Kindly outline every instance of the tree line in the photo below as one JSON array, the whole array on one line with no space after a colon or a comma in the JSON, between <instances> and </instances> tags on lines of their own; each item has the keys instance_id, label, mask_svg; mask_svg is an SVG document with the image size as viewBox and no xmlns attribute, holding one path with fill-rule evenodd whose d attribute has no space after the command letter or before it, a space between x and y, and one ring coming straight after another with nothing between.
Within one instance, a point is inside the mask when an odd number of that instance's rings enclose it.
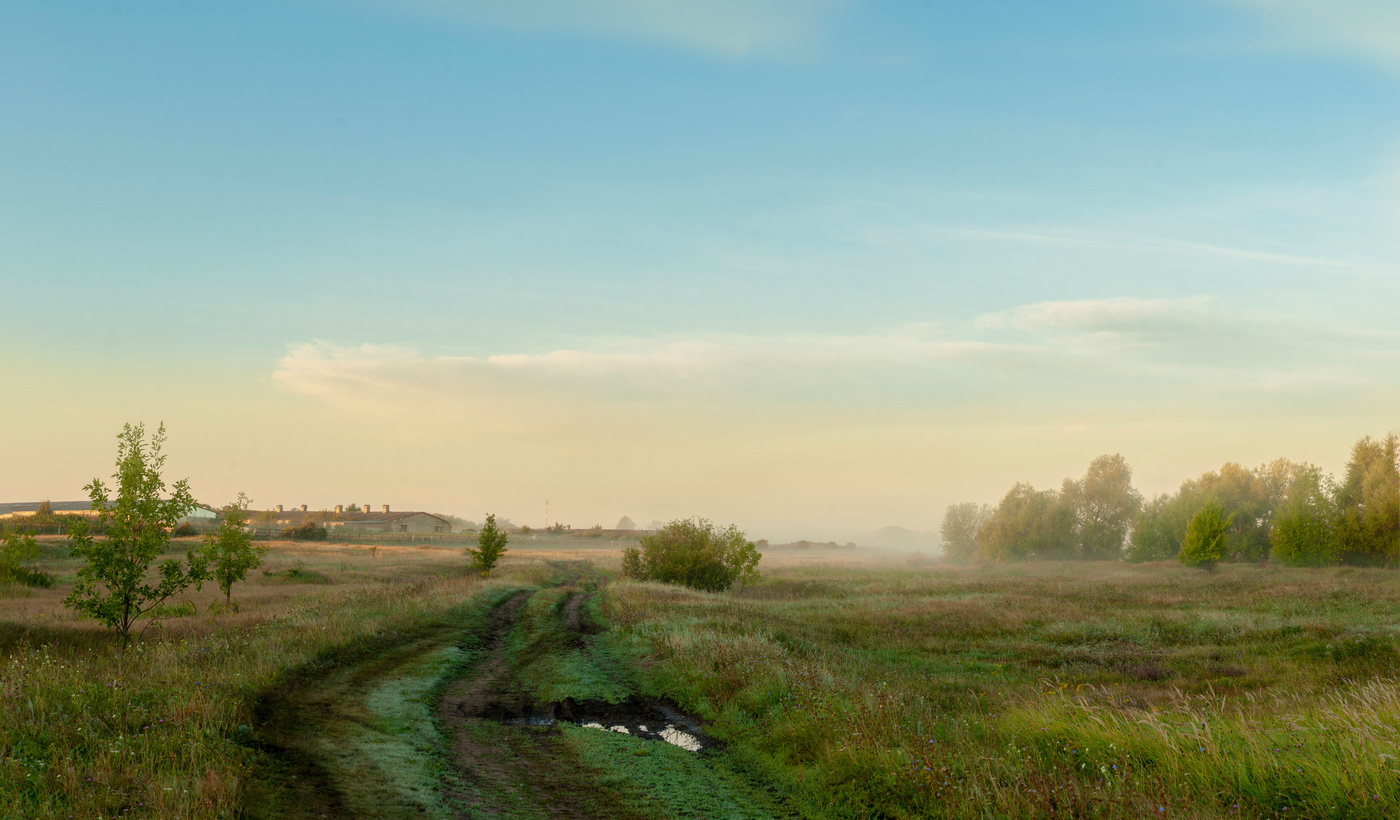
<instances>
[{"instance_id":1,"label":"tree line","mask_svg":"<svg viewBox=\"0 0 1400 820\"><path fill-rule=\"evenodd\" d=\"M1363 437L1354 444L1344 475L1338 480L1311 464L1281 458L1252 469L1233 462L1183 482L1178 490L1145 500L1132 485L1132 470L1120 454L1094 458L1082 479L1066 478L1060 489L1038 490L1026 483L1016 483L996 506L967 502L949 506L941 528L946 556L952 561L1099 560L1156 561L1179 558L1195 518L1198 532L1213 528L1218 517L1223 535L1199 563L1276 561L1295 566L1357 565L1400 566L1400 439L1391 434L1381 438ZM1189 549L1184 562L1198 562L1196 551Z\"/></svg>"}]
</instances>

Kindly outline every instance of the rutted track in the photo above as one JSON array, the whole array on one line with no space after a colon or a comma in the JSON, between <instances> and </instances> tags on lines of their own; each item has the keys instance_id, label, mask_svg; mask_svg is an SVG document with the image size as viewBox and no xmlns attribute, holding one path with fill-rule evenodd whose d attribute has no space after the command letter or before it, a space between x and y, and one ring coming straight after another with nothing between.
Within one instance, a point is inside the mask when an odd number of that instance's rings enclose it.
<instances>
[{"instance_id":1,"label":"rutted track","mask_svg":"<svg viewBox=\"0 0 1400 820\"><path fill-rule=\"evenodd\" d=\"M369 817L522 818L785 817L768 789L726 766L720 748L697 722L667 702L636 695L626 668L608 648L600 626L590 620L591 602L605 580L588 562L555 562L556 585L529 589L498 589L472 612L432 624L326 668L311 670L259 703L256 738L266 760L260 784L252 789L246 815L253 818Z\"/></svg>"}]
</instances>

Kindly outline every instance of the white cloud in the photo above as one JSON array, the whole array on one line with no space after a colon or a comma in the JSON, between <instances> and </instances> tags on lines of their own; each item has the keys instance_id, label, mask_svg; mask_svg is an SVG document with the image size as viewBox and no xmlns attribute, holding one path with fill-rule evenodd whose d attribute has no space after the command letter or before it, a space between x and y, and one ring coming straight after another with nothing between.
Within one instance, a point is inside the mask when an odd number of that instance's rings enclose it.
<instances>
[{"instance_id":1,"label":"white cloud","mask_svg":"<svg viewBox=\"0 0 1400 820\"><path fill-rule=\"evenodd\" d=\"M1209 300L1202 298L1181 300L1125 298L1041 302L981 316L976 322L979 327L993 329L1002 328L1057 333L1112 334L1139 336L1161 336L1200 331L1217 321L1208 310Z\"/></svg>"},{"instance_id":2,"label":"white cloud","mask_svg":"<svg viewBox=\"0 0 1400 820\"><path fill-rule=\"evenodd\" d=\"M1400 3L1395 0L1233 0L1239 3L1282 19L1311 41L1329 47L1360 51L1394 69L1400 69Z\"/></svg>"},{"instance_id":3,"label":"white cloud","mask_svg":"<svg viewBox=\"0 0 1400 820\"><path fill-rule=\"evenodd\" d=\"M272 378L289 391L350 405L399 406L406 402L448 402L485 408L559 406L671 403L683 407L867 407L892 412L953 401L1034 400L1049 394L1090 403L1142 391L1170 396L1204 390L1245 400L1251 390L1298 392L1329 385L1355 390L1379 389L1400 375L1400 333L1314 326L1294 319L1227 308L1210 299L1161 300L1120 298L1035 303L985 315L954 328L925 323L868 334L812 334L800 336L727 336L674 340L615 340L581 349L479 356L432 355L399 345L344 347L322 342L291 345Z\"/></svg>"},{"instance_id":4,"label":"white cloud","mask_svg":"<svg viewBox=\"0 0 1400 820\"><path fill-rule=\"evenodd\" d=\"M736 56L759 52L787 52L811 45L844 0L604 0L366 0L376 6L397 11L520 30L568 30L629 39L668 42L715 53Z\"/></svg>"}]
</instances>

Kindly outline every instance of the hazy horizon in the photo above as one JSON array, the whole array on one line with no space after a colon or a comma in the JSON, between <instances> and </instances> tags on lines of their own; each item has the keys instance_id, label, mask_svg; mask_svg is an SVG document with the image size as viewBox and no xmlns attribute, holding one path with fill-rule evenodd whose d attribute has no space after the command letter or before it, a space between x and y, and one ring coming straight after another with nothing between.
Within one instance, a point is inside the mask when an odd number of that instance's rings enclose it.
<instances>
[{"instance_id":1,"label":"hazy horizon","mask_svg":"<svg viewBox=\"0 0 1400 820\"><path fill-rule=\"evenodd\" d=\"M1340 473L1355 439L1400 428L1400 11L1378 0L1205 0L1135 3L878 4L856 0L719 2L399 0L260 0L217 8L162 1L135 5L18 3L0 8L0 96L10 126L0 130L0 379L8 440L0 501L76 500L92 476L108 476L122 424L168 425L169 478L189 477L199 500L222 505L245 491L257 506L371 503L536 524L549 518L579 527L702 515L770 540L856 541L890 525L933 534L950 502L994 502L1017 480L1052 489L1103 453L1122 453L1146 497L1231 461L1252 467L1282 456Z\"/></svg>"}]
</instances>

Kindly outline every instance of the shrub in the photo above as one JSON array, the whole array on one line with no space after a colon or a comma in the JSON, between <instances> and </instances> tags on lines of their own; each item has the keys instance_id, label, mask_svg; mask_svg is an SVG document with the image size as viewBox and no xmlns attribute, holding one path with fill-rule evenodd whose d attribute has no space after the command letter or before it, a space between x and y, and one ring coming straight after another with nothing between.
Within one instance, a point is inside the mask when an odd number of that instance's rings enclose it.
<instances>
[{"instance_id":1,"label":"shrub","mask_svg":"<svg viewBox=\"0 0 1400 820\"><path fill-rule=\"evenodd\" d=\"M478 549L467 548L466 552L471 558L473 567L481 572L482 577L486 577L499 559L501 555L505 553L508 536L506 532L498 527L494 514L488 514L485 522L478 536Z\"/></svg>"},{"instance_id":2,"label":"shrub","mask_svg":"<svg viewBox=\"0 0 1400 820\"><path fill-rule=\"evenodd\" d=\"M40 549L34 537L13 532L0 533L0 583L16 583L30 587L51 588L56 580L54 575L23 565L38 556Z\"/></svg>"},{"instance_id":3,"label":"shrub","mask_svg":"<svg viewBox=\"0 0 1400 820\"><path fill-rule=\"evenodd\" d=\"M623 553L623 571L630 578L682 585L708 591L725 591L736 582L750 583L758 578L757 565L761 557L754 543L747 540L745 534L732 524L723 530L705 519L672 520L653 533L640 538L637 546L626 548Z\"/></svg>"},{"instance_id":4,"label":"shrub","mask_svg":"<svg viewBox=\"0 0 1400 820\"><path fill-rule=\"evenodd\" d=\"M280 535L285 539L300 541L327 541L328 533L326 528L314 522L309 521L300 525L284 529Z\"/></svg>"},{"instance_id":5,"label":"shrub","mask_svg":"<svg viewBox=\"0 0 1400 820\"><path fill-rule=\"evenodd\" d=\"M1213 573L1217 563L1224 557L1227 533L1230 521L1224 515L1220 504L1212 502L1201 509L1190 521L1178 559L1185 566L1203 568Z\"/></svg>"},{"instance_id":6,"label":"shrub","mask_svg":"<svg viewBox=\"0 0 1400 820\"><path fill-rule=\"evenodd\" d=\"M191 537L197 534L193 526L187 522L185 522L178 525L172 532L172 537L179 538Z\"/></svg>"}]
</instances>

